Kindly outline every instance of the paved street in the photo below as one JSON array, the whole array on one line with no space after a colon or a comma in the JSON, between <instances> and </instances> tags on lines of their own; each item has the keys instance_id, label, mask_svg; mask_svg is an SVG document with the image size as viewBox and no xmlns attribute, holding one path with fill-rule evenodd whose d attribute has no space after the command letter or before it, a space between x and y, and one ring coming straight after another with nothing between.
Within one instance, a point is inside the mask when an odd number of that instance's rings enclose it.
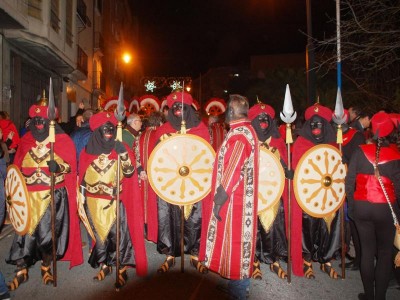
<instances>
[{"instance_id":1,"label":"paved street","mask_svg":"<svg viewBox=\"0 0 400 300\"><path fill-rule=\"evenodd\" d=\"M88 256L88 247L84 246L85 263L68 271L68 263L62 262L57 263L58 273L58 284L56 288L42 285L40 275L40 264L38 263L29 270L30 281L21 285L17 291L11 293L12 299L118 299L156 299L175 300L186 299L190 300L201 299L211 300L215 299L223 300L228 298L225 292L227 282L216 274L210 273L206 275L199 274L189 263L189 258L185 258L185 273L180 273L180 259L176 259L176 265L168 274L157 274L156 270L165 258L157 253L155 245L147 242L147 250L149 262L149 275L145 278L136 278L134 268L128 271L128 284L118 292L114 290L115 273L102 282L96 282L91 279L97 272L86 263ZM255 300L268 299L280 300L291 299L301 300L318 299L358 299L357 295L362 291L362 285L358 271L350 271L346 273L346 279L332 280L318 269L318 265L314 264L316 279L310 280L293 276L291 285L279 278L268 269L266 265L262 265L263 280L259 281L252 280L250 298ZM4 259L9 250L13 234L12 229L9 225L2 229L0 236L0 267L7 281L13 279L15 266L5 264ZM388 300L400 299L400 291L398 285L389 289L387 296ZM339 270L337 261L333 265Z\"/></svg>"}]
</instances>

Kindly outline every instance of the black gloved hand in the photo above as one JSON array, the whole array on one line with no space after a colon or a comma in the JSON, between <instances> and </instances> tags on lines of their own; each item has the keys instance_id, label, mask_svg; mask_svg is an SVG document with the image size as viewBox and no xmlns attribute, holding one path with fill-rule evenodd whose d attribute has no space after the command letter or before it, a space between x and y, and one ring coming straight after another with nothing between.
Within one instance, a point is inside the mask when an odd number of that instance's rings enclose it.
<instances>
[{"instance_id":1,"label":"black gloved hand","mask_svg":"<svg viewBox=\"0 0 400 300\"><path fill-rule=\"evenodd\" d=\"M220 210L222 206L223 205L214 204L213 210L213 214L218 221L222 221L222 219L219 214Z\"/></svg>"},{"instance_id":2,"label":"black gloved hand","mask_svg":"<svg viewBox=\"0 0 400 300\"><path fill-rule=\"evenodd\" d=\"M221 185L217 188L216 193L214 196L214 203L221 206L225 203L228 198L228 196L226 192L222 186L223 185Z\"/></svg>"},{"instance_id":3,"label":"black gloved hand","mask_svg":"<svg viewBox=\"0 0 400 300\"><path fill-rule=\"evenodd\" d=\"M48 163L47 164L49 168L49 171L53 173L57 173L61 171L61 168L60 167L55 160L50 160L46 162Z\"/></svg>"},{"instance_id":4,"label":"black gloved hand","mask_svg":"<svg viewBox=\"0 0 400 300\"><path fill-rule=\"evenodd\" d=\"M223 185L218 186L218 187L214 196L214 202L213 213L217 220L219 221L223 220L222 219L219 214L221 208L223 204L227 201L228 197L228 195L222 186Z\"/></svg>"},{"instance_id":5,"label":"black gloved hand","mask_svg":"<svg viewBox=\"0 0 400 300\"><path fill-rule=\"evenodd\" d=\"M292 180L293 180L294 176L294 171L291 169L292 170L284 169L285 175L286 178Z\"/></svg>"},{"instance_id":6,"label":"black gloved hand","mask_svg":"<svg viewBox=\"0 0 400 300\"><path fill-rule=\"evenodd\" d=\"M115 140L115 152L116 150L117 154L121 154L127 152L126 148L125 147L122 142L121 142L117 140L116 142Z\"/></svg>"}]
</instances>

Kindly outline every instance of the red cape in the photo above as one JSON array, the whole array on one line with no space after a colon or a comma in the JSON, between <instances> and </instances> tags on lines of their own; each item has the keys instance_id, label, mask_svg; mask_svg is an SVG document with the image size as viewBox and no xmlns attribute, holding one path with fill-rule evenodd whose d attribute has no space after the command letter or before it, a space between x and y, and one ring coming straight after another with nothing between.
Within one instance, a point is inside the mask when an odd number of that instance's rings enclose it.
<instances>
[{"instance_id":1,"label":"red cape","mask_svg":"<svg viewBox=\"0 0 400 300\"><path fill-rule=\"evenodd\" d=\"M152 188L148 180L146 180L141 182L141 189L142 197L143 201L146 201L145 212L146 218L145 223L147 223L147 239L152 242L157 243L157 238L158 230L157 226L158 222L152 218L154 218L154 214L150 213L151 212L157 211L157 205L156 194ZM150 146L150 142L154 134L156 129L152 127L148 128L141 134L139 143L140 149L140 154L141 164L144 170L147 172L147 167L148 159L151 153ZM148 219L151 218L151 221Z\"/></svg>"},{"instance_id":2,"label":"red cape","mask_svg":"<svg viewBox=\"0 0 400 300\"><path fill-rule=\"evenodd\" d=\"M77 179L76 166L76 156L75 147L70 137L66 133L56 134L54 146L54 152L66 162L70 165L71 172L65 175L65 185L68 191L69 213L69 236L68 247L62 261L70 261L70 269L83 263L82 242L81 238L80 221L77 212L76 177ZM36 146L36 141L33 137L31 132L27 132L21 139L13 163L21 169L22 161L26 154L32 147Z\"/></svg>"},{"instance_id":3,"label":"red cape","mask_svg":"<svg viewBox=\"0 0 400 300\"><path fill-rule=\"evenodd\" d=\"M147 259L144 241L144 221L143 214L144 216L143 204L141 200L137 174L135 173L130 178L122 177L122 184L123 186L120 198L125 207L130 235L131 237L135 255L136 267L136 274L139 276L145 276L147 273ZM80 177L83 178L88 166L99 156L86 153L86 149L83 149L80 156L79 171ZM124 143L132 163L136 161L132 151L126 143ZM117 159L117 153L113 149L109 157L111 159Z\"/></svg>"}]
</instances>

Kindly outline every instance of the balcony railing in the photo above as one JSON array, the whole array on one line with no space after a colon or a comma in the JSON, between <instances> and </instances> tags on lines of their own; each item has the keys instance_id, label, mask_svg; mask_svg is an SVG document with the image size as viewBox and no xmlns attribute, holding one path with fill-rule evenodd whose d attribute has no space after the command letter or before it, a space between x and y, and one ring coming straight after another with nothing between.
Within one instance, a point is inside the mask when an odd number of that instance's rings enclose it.
<instances>
[{"instance_id":1,"label":"balcony railing","mask_svg":"<svg viewBox=\"0 0 400 300\"><path fill-rule=\"evenodd\" d=\"M84 52L82 48L78 46L77 65L77 69L87 76L88 74L88 55Z\"/></svg>"}]
</instances>

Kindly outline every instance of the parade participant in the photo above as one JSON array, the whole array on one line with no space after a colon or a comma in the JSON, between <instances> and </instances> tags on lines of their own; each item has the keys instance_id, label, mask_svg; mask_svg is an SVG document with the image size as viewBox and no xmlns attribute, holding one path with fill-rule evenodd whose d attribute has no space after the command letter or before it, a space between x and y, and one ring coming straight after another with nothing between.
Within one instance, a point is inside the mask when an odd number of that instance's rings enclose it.
<instances>
[{"instance_id":1,"label":"parade participant","mask_svg":"<svg viewBox=\"0 0 400 300\"><path fill-rule=\"evenodd\" d=\"M390 147L388 137L395 127L387 113L379 112L371 118L374 143L360 146L354 153L351 158L346 179L346 191L349 204L349 215L356 224L360 239L362 251L360 269L365 294L360 294L358 299L385 299L386 293L391 276L393 261L393 243L395 235L395 226L393 226L393 219L388 201L392 204L395 213L399 216L398 202L400 198L400 156L399 152Z\"/></svg>"},{"instance_id":2,"label":"parade participant","mask_svg":"<svg viewBox=\"0 0 400 300\"><path fill-rule=\"evenodd\" d=\"M291 230L292 234L292 239L291 243L292 247L293 273L298 276L304 275L307 278L315 278L312 266L312 261L318 261L322 271L327 273L332 279L337 279L338 275L332 266L330 261L337 253L340 248L340 222L339 213L335 213L323 218L312 217L301 209L297 201L293 201L292 226ZM311 148L316 145L325 144L335 145L336 138L334 130L330 123L332 116L332 110L317 103L305 110L305 122L293 146L292 161L293 168L295 169L303 155Z\"/></svg>"},{"instance_id":3,"label":"parade participant","mask_svg":"<svg viewBox=\"0 0 400 300\"><path fill-rule=\"evenodd\" d=\"M248 99L239 95L231 95L228 106L226 119L230 126L230 130L227 135L217 154L212 177L212 185L211 194L213 200L208 200L213 208L205 215L202 238L201 260L204 260L204 264L211 270L218 273L223 277L229 279L228 283L230 295L236 299L246 299L246 291L249 287L253 269L257 229L257 213L258 175L259 171L258 164L259 147L256 133L252 127L250 121L247 117L249 108Z\"/></svg>"},{"instance_id":4,"label":"parade participant","mask_svg":"<svg viewBox=\"0 0 400 300\"><path fill-rule=\"evenodd\" d=\"M346 254L346 258L351 261L345 264L346 268L355 271L359 269L360 259L360 244L357 230L354 221L350 219L346 215L346 244L347 248ZM352 155L359 146L366 143L364 135L359 131L355 129L350 127L346 121L345 123L341 125L343 136L342 151L343 163L348 164L350 160ZM349 256L350 243L350 239L352 239L354 247L355 253L354 257ZM344 110L345 116L347 121L349 114L348 110Z\"/></svg>"},{"instance_id":5,"label":"parade participant","mask_svg":"<svg viewBox=\"0 0 400 300\"><path fill-rule=\"evenodd\" d=\"M135 160L133 153L123 142L115 141L117 121L113 113L106 112L100 112L90 118L90 127L93 133L81 155L79 172L80 176L79 199L84 206L94 240L94 245L88 262L94 269L100 266L100 270L93 280L103 281L106 276L111 274L112 266L116 266L116 222L120 221L120 251L119 256L120 266L118 280L115 287L120 288L127 283L127 268L136 266L136 273L140 276L145 275L147 271L147 263L143 235L143 208L138 198L139 192L137 176L133 176L135 170L132 164ZM117 192L120 196L120 219L116 220L116 202ZM120 178L119 187L117 182L118 154L120 158Z\"/></svg>"},{"instance_id":6,"label":"parade participant","mask_svg":"<svg viewBox=\"0 0 400 300\"><path fill-rule=\"evenodd\" d=\"M287 242L285 226L285 211L287 211L287 198L278 201L270 208L258 214L258 225L256 251L253 274L253 279L262 279L262 274L260 268L260 261L269 265L271 271L276 273L279 277L283 279L287 277L286 273L281 267L279 260L287 260ZM281 137L275 122L274 123L275 111L271 106L262 103L258 103L249 109L249 117L252 126L257 134L260 146L270 150L281 162L287 177L293 180L293 171L289 172L287 169L287 152L285 142ZM284 191L283 198L287 195Z\"/></svg>"},{"instance_id":7,"label":"parade participant","mask_svg":"<svg viewBox=\"0 0 400 300\"><path fill-rule=\"evenodd\" d=\"M158 270L159 273L166 273L175 263L175 257L181 256L180 244L181 238L181 209L176 205L170 204L157 196L157 204L148 204L154 208L158 208L158 219L155 215L156 211L149 212L149 221L154 223L148 226L155 226L155 222L158 222L158 228L157 249L159 253L167 255L165 261ZM168 113L167 122L158 128L150 141L151 149L161 140L175 134L181 130L182 117L186 124L186 132L201 137L209 143L210 138L207 126L201 120L192 105L193 99L189 93L180 91L176 91L167 96ZM185 213L185 238L184 252L191 255L190 262L200 273L206 273L207 269L199 262L198 257L201 231L202 213L202 200L192 205L187 205L184 207Z\"/></svg>"},{"instance_id":8,"label":"parade participant","mask_svg":"<svg viewBox=\"0 0 400 300\"><path fill-rule=\"evenodd\" d=\"M125 143L127 143L131 150L133 148L135 140L140 134L141 129L142 125L142 120L138 114L132 113L126 119L126 125L122 132L122 138Z\"/></svg>"},{"instance_id":9,"label":"parade participant","mask_svg":"<svg viewBox=\"0 0 400 300\"><path fill-rule=\"evenodd\" d=\"M157 243L157 237L158 227L156 226L158 222L154 221L149 223L148 219L151 215L150 211L157 212L157 207L156 194L150 185L147 179L140 180L140 186L144 208L144 213L145 233L147 240ZM146 128L141 135L139 141L140 162L143 167L143 171L147 171L148 159L150 155L150 141L158 128L165 123L165 118L164 114L160 111L152 112L148 119ZM158 215L153 214L154 218Z\"/></svg>"},{"instance_id":10,"label":"parade participant","mask_svg":"<svg viewBox=\"0 0 400 300\"><path fill-rule=\"evenodd\" d=\"M139 147L139 141L141 134L141 130L143 122L140 116L135 113L131 113L126 119L126 125L122 132L122 139L129 147L133 151L136 160L135 167L138 175L141 180L146 180L147 178L146 173L141 164L140 154Z\"/></svg>"},{"instance_id":11,"label":"parade participant","mask_svg":"<svg viewBox=\"0 0 400 300\"><path fill-rule=\"evenodd\" d=\"M219 98L212 98L205 104L205 110L208 116L208 126L210 133L211 140L211 144L214 150L217 152L225 137L227 131L224 123L225 123L223 119L223 115L226 110L226 104L224 100Z\"/></svg>"},{"instance_id":12,"label":"parade participant","mask_svg":"<svg viewBox=\"0 0 400 300\"><path fill-rule=\"evenodd\" d=\"M51 226L51 172L55 175L54 198L56 213L56 223L55 234L56 238L56 259L70 261L71 268L83 262L79 220L76 213L77 209L76 202L76 156L74 144L68 135L63 132L59 126L55 123L54 160L50 160L51 155L49 131L48 106L32 105L29 110L29 115L32 119L29 126L29 131L21 138L19 146L15 156L14 163L20 170L25 180L30 204L30 221L28 232L24 235L15 235L6 263L17 265L17 272L12 282L8 284L10 290L14 290L28 280L28 268L38 261L42 261L41 270L42 279L44 284L53 284L54 280L51 270L51 263L53 259L52 233Z\"/></svg>"}]
</instances>

